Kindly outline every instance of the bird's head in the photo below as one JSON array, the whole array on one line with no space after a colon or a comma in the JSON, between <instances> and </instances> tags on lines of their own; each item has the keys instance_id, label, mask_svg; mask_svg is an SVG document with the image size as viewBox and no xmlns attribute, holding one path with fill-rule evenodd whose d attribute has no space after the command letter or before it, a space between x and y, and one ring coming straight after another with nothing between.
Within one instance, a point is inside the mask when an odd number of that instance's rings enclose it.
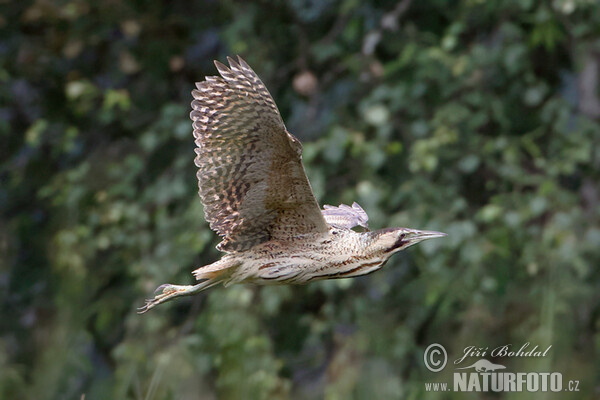
<instances>
[{"instance_id":1,"label":"bird's head","mask_svg":"<svg viewBox=\"0 0 600 400\"><path fill-rule=\"evenodd\" d=\"M371 235L372 241L370 247L373 251L382 252L388 257L415 244L427 239L437 238L447 236L445 233L434 231L429 231L404 228L388 228L375 231L367 232Z\"/></svg>"}]
</instances>

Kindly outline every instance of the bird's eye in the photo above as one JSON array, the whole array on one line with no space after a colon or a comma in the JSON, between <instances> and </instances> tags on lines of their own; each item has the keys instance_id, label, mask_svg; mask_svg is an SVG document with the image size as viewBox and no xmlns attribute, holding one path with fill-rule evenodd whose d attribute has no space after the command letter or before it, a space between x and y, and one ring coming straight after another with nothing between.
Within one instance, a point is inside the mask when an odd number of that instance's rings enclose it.
<instances>
[{"instance_id":1,"label":"bird's eye","mask_svg":"<svg viewBox=\"0 0 600 400\"><path fill-rule=\"evenodd\" d=\"M406 234L404 233L403 232L400 236L401 239L405 238Z\"/></svg>"}]
</instances>

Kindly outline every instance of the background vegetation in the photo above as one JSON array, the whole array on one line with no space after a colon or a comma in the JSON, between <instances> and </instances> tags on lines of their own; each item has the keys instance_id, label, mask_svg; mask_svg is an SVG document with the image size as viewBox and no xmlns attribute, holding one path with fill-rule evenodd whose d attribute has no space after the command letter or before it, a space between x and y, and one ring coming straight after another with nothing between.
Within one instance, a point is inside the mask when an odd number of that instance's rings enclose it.
<instances>
[{"instance_id":1,"label":"background vegetation","mask_svg":"<svg viewBox=\"0 0 600 400\"><path fill-rule=\"evenodd\" d=\"M452 367L436 375L423 367L423 349L435 342L445 345L452 362L469 345L488 347L529 342L552 349L544 359L501 359L510 371L557 371L582 383L574 399L600 397L600 108L598 75L600 70L600 7L592 0L410 1L309 0L271 1L160 1L7 0L0 3L0 379L0 397L10 399L108 399L463 398L458 394L425 394L423 382L451 381ZM196 187L189 107L193 83L216 73L212 60L240 53L269 86L289 129L304 142L306 168L320 203L358 202L369 212L372 227L404 226L445 231L448 238L424 243L394 257L381 272L357 279L322 282L304 286L215 288L199 296L167 304L141 317L134 312L159 284L192 282L191 270L219 258L214 246L218 240L205 223ZM493 398L531 398L515 392Z\"/></svg>"}]
</instances>

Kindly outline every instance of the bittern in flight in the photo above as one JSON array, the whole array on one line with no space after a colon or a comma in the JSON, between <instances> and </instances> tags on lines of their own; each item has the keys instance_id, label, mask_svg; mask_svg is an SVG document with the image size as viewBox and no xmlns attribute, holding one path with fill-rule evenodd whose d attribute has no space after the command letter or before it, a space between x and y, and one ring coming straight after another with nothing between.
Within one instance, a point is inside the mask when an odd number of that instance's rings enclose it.
<instances>
[{"instance_id":1,"label":"bittern in flight","mask_svg":"<svg viewBox=\"0 0 600 400\"><path fill-rule=\"evenodd\" d=\"M180 296L191 295L220 283L227 285L243 282L266 284L306 283L317 280L361 276L377 270L394 254L426 239L442 237L444 233L403 228L390 228L372 231L353 231L354 226L367 227L368 216L359 205L319 208L304 170L302 162L302 147L297 138L287 131L274 100L260 79L244 60L238 57L237 61L228 57L230 67L214 62L221 76L209 76L192 91L193 96L191 117L196 146L196 162L199 194L203 204L205 217L211 228L224 238L216 248L226 254L218 261L196 269L193 273L200 283L193 285L160 285L155 296L138 311L145 312L157 305Z\"/></svg>"}]
</instances>

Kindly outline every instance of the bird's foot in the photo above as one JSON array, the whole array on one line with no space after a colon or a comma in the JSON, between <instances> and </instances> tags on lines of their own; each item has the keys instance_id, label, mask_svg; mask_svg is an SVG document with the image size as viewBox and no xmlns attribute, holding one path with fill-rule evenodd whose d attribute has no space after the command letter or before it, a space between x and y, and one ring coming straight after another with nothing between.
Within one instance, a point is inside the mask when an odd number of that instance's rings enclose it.
<instances>
[{"instance_id":1,"label":"bird's foot","mask_svg":"<svg viewBox=\"0 0 600 400\"><path fill-rule=\"evenodd\" d=\"M191 290L195 286L183 285L163 284L155 290L155 297L152 299L147 299L144 306L138 308L138 314L142 314L146 312L152 308L160 304L168 301L176 297L189 294ZM160 294L156 294L156 293L160 292Z\"/></svg>"}]
</instances>

